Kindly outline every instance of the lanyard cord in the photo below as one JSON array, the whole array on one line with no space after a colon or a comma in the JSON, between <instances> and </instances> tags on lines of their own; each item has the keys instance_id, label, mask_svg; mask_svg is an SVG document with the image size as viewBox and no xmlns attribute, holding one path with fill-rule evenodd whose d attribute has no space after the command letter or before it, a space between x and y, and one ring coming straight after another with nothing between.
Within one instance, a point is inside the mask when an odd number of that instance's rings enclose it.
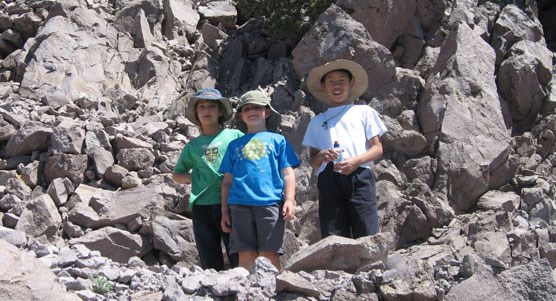
<instances>
[{"instance_id":1,"label":"lanyard cord","mask_svg":"<svg viewBox=\"0 0 556 301\"><path fill-rule=\"evenodd\" d=\"M331 117L327 119L326 118L326 112L323 113L325 120L321 125L325 130L327 130L329 129L328 125L328 121L332 120L333 119L343 113L348 107L346 104L342 110Z\"/></svg>"}]
</instances>

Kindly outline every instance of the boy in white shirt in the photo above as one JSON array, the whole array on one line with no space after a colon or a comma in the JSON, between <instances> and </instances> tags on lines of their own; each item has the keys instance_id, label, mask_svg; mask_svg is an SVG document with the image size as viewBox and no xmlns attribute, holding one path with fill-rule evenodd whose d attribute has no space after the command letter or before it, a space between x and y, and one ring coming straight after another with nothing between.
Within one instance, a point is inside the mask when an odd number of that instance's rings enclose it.
<instances>
[{"instance_id":1,"label":"boy in white shirt","mask_svg":"<svg viewBox=\"0 0 556 301\"><path fill-rule=\"evenodd\" d=\"M368 78L365 70L358 64L350 60L340 59L311 70L307 80L308 89L315 98L329 106L326 111L314 117L309 124L302 143L310 148L310 165L318 172L319 214L322 239L333 234L351 238L357 238L378 233L380 228L377 209L375 177L371 169L373 161L379 158L383 152L379 137L387 130L378 113L368 105L354 105L353 102L365 92L368 86ZM338 142L342 153L343 161L334 163L339 157L340 153L334 146L334 142Z\"/></svg>"}]
</instances>

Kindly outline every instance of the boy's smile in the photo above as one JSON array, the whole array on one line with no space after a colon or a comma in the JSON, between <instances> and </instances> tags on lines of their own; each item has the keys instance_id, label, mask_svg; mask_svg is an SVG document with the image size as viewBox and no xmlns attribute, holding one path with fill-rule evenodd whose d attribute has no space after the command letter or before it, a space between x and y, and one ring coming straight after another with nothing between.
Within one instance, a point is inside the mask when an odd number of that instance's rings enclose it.
<instances>
[{"instance_id":1,"label":"boy's smile","mask_svg":"<svg viewBox=\"0 0 556 301\"><path fill-rule=\"evenodd\" d=\"M248 128L254 127L265 127L266 122L266 118L269 113L266 112L267 108L264 106L252 104L247 104L242 106L240 111L242 120L247 124Z\"/></svg>"},{"instance_id":2,"label":"boy's smile","mask_svg":"<svg viewBox=\"0 0 556 301\"><path fill-rule=\"evenodd\" d=\"M325 75L323 79L323 88L332 101L330 104L332 106L336 106L345 104L350 102L350 95L353 82L350 78L346 72L337 70L336 71L332 71Z\"/></svg>"}]
</instances>

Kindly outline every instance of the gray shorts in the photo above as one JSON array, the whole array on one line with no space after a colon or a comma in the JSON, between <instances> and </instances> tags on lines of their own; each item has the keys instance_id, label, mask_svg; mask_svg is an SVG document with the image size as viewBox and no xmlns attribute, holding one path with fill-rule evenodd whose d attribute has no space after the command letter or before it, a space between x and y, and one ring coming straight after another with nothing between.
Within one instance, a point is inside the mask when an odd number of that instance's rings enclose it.
<instances>
[{"instance_id":1,"label":"gray shorts","mask_svg":"<svg viewBox=\"0 0 556 301\"><path fill-rule=\"evenodd\" d=\"M277 252L283 255L283 241L285 229L285 222L281 214L283 203L267 206L254 206L230 205L231 226L232 230L230 234L231 246L231 253L236 253L246 251L262 251Z\"/></svg>"}]
</instances>

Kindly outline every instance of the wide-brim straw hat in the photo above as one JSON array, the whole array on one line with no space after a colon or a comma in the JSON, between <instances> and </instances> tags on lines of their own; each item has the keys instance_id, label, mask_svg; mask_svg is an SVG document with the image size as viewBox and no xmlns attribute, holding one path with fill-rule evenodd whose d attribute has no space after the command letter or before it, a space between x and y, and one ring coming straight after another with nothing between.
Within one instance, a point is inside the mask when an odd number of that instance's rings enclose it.
<instances>
[{"instance_id":1,"label":"wide-brim straw hat","mask_svg":"<svg viewBox=\"0 0 556 301\"><path fill-rule=\"evenodd\" d=\"M327 94L323 87L321 80L328 73L332 71L344 69L349 71L351 73L354 84L351 90L350 97L351 101L357 100L360 96L364 94L368 87L368 77L367 73L363 67L357 63L346 59L339 59L314 68L309 73L307 80L307 86L311 94L318 100L327 104L331 104L332 100Z\"/></svg>"},{"instance_id":2,"label":"wide-brim straw hat","mask_svg":"<svg viewBox=\"0 0 556 301\"><path fill-rule=\"evenodd\" d=\"M222 112L222 121L224 122L228 120L232 117L233 113L232 107L229 99L222 96L219 90L212 88L202 88L197 91L194 96L190 98L185 114L186 118L187 118L196 125L200 125L200 122L195 111L196 103L200 100L212 100L219 101L224 109L224 112Z\"/></svg>"},{"instance_id":3,"label":"wide-brim straw hat","mask_svg":"<svg viewBox=\"0 0 556 301\"><path fill-rule=\"evenodd\" d=\"M235 123L237 128L243 132L247 132L247 127L246 123L242 121L239 112L241 111L241 107L247 104L253 104L263 106L268 106L272 112L271 116L267 118L266 123L266 130L273 132L277 132L281 121L281 116L271 105L271 99L264 91L258 90L253 90L247 92L241 96L236 108L237 112L235 116Z\"/></svg>"}]
</instances>

